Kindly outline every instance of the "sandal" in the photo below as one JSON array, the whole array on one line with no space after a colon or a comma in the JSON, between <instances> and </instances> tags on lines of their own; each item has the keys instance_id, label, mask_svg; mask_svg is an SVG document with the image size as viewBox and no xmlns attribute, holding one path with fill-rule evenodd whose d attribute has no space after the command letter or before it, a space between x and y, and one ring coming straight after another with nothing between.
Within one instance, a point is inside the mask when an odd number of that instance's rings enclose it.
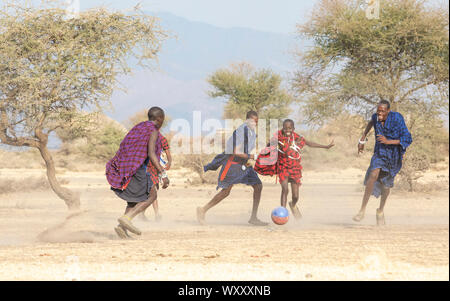
<instances>
[{"instance_id":1,"label":"sandal","mask_svg":"<svg viewBox=\"0 0 450 301\"><path fill-rule=\"evenodd\" d=\"M127 216L125 215L118 219L119 224L124 228L129 231L137 235L141 235L142 233L140 230L131 223L131 219Z\"/></svg>"},{"instance_id":2,"label":"sandal","mask_svg":"<svg viewBox=\"0 0 450 301\"><path fill-rule=\"evenodd\" d=\"M125 229L120 225L118 225L118 226L114 228L114 229L118 236L122 239L128 239L129 237Z\"/></svg>"}]
</instances>

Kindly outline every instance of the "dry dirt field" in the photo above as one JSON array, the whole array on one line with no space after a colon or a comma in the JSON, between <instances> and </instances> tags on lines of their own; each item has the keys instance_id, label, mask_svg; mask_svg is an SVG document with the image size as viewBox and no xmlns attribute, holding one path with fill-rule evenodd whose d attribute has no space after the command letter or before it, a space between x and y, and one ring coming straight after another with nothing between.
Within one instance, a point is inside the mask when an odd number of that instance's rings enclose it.
<instances>
[{"instance_id":1,"label":"dry dirt field","mask_svg":"<svg viewBox=\"0 0 450 301\"><path fill-rule=\"evenodd\" d=\"M358 211L362 195L363 171L351 169L343 171L319 172L305 171L300 194L303 219L297 222L292 219L284 226L252 227L247 222L251 208L251 189L242 185L234 187L230 197L209 212L206 218L208 226L196 224L195 207L205 204L215 192L215 186L187 186L184 179L191 173L181 170L171 172L172 187L159 193L162 222L155 222L152 208L147 211L148 222L136 220L135 224L143 230L143 236L124 241L117 238L113 229L126 204L110 191L102 172L82 173L65 172L59 176L70 181L66 186L81 193L82 211L70 216L64 204L50 191L4 194L0 195L0 280L445 280L449 281L449 202L448 189L430 194L393 192L386 207L386 227L375 227L375 211L379 202L373 198L369 204L366 217L359 225L350 219ZM279 205L280 188L273 178L265 178L259 217L269 222L271 210ZM16 170L0 169L0 178L23 178L42 175L45 171L36 169ZM448 168L428 175L424 178L448 180Z\"/></svg>"}]
</instances>

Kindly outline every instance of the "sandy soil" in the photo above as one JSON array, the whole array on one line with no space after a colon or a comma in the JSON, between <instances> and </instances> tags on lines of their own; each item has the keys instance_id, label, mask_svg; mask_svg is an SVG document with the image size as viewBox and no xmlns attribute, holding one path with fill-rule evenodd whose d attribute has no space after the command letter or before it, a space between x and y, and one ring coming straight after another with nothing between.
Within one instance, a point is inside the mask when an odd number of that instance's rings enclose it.
<instances>
[{"instance_id":1,"label":"sandy soil","mask_svg":"<svg viewBox=\"0 0 450 301\"><path fill-rule=\"evenodd\" d=\"M109 189L102 172L82 173L63 173L60 177L70 180L68 187L81 192L82 211L69 217L65 204L50 191L0 195L0 280L445 280L449 281L449 203L448 190L429 194L393 192L386 208L387 227L375 227L375 212L379 201L371 200L365 220L358 224L350 219L359 209L362 193L362 171L350 169L338 172L305 172L300 194L303 219L298 222L292 219L284 226L251 227L247 222L251 208L251 189L242 185L234 187L230 197L209 212L206 226L197 225L194 208L206 203L216 191L213 185L188 187L183 176L187 172L171 172L173 187L159 193L162 222L156 223L151 207L147 212L148 222L136 220L135 224L143 230L143 235L133 240L122 241L117 238L113 229L125 206ZM280 188L273 178L266 178L259 214L261 219L269 221L271 210L279 205ZM13 170L1 169L1 177L18 178L44 174L42 170ZM448 168L430 174L428 178L448 180Z\"/></svg>"}]
</instances>

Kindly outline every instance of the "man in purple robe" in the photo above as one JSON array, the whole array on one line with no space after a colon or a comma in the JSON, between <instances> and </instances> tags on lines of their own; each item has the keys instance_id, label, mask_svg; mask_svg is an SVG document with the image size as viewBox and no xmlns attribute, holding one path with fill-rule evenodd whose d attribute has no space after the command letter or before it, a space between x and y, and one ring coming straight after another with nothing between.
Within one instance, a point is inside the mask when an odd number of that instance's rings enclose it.
<instances>
[{"instance_id":1,"label":"man in purple robe","mask_svg":"<svg viewBox=\"0 0 450 301\"><path fill-rule=\"evenodd\" d=\"M163 182L163 190L169 186L169 180L163 168L160 164L161 146L161 135L159 131L164 121L165 117L164 111L158 107L152 107L148 113L149 121L142 122L131 129L121 143L119 149L116 154L106 165L106 177L116 195L127 202L127 206L124 215L118 219L119 225L114 229L120 238L129 238L128 231L141 236L141 231L132 224L131 220L140 213L145 211L157 198L157 192L159 181Z\"/></svg>"}]
</instances>

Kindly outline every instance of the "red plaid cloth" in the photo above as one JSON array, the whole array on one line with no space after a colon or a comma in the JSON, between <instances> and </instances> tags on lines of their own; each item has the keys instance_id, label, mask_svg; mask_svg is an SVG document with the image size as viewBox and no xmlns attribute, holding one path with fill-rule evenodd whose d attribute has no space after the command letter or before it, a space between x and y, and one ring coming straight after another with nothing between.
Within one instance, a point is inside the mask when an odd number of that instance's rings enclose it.
<instances>
[{"instance_id":1,"label":"red plaid cloth","mask_svg":"<svg viewBox=\"0 0 450 301\"><path fill-rule=\"evenodd\" d=\"M170 149L169 143L168 143L167 139L163 136L161 135L160 139L161 141L161 146L163 151Z\"/></svg>"},{"instance_id":2,"label":"red plaid cloth","mask_svg":"<svg viewBox=\"0 0 450 301\"><path fill-rule=\"evenodd\" d=\"M301 136L294 132L289 136L284 136L280 130L279 132L274 135L278 142L278 147L276 146L267 147L261 152L256 161L255 167L255 171L262 175L273 175L277 174L281 182L287 179L292 183L301 184L302 171L301 161L301 157L299 150L303 148L305 144L305 139Z\"/></svg>"},{"instance_id":3,"label":"red plaid cloth","mask_svg":"<svg viewBox=\"0 0 450 301\"><path fill-rule=\"evenodd\" d=\"M155 185L159 184L159 177L158 172L156 168L151 162L148 163L146 171L148 175L149 175L152 182Z\"/></svg>"}]
</instances>

